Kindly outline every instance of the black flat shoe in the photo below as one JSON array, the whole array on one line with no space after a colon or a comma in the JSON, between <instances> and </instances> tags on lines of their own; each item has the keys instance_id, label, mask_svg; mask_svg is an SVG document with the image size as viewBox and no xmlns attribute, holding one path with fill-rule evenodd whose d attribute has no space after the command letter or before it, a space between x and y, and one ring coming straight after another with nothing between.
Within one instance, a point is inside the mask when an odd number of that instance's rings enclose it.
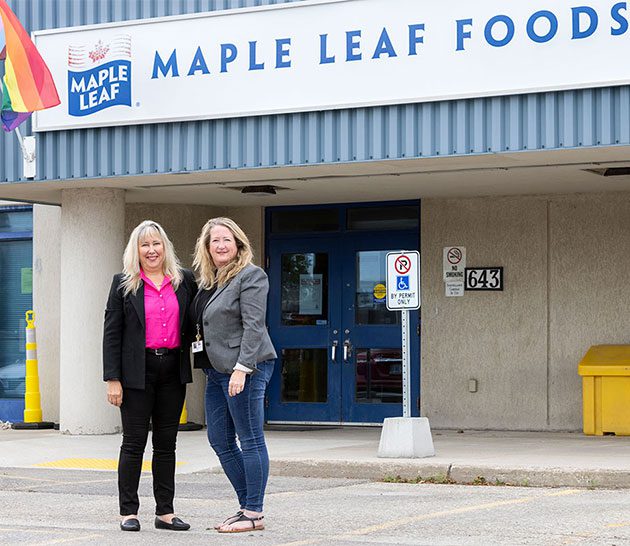
<instances>
[{"instance_id":1,"label":"black flat shoe","mask_svg":"<svg viewBox=\"0 0 630 546\"><path fill-rule=\"evenodd\" d=\"M163 529L177 531L185 531L190 529L190 524L186 523L177 517L173 517L171 523L168 523L162 520L158 517L155 517L155 528L159 529Z\"/></svg>"},{"instance_id":2,"label":"black flat shoe","mask_svg":"<svg viewBox=\"0 0 630 546\"><path fill-rule=\"evenodd\" d=\"M120 529L123 531L140 531L141 528L139 520L134 518L132 518L124 521L120 523Z\"/></svg>"}]
</instances>

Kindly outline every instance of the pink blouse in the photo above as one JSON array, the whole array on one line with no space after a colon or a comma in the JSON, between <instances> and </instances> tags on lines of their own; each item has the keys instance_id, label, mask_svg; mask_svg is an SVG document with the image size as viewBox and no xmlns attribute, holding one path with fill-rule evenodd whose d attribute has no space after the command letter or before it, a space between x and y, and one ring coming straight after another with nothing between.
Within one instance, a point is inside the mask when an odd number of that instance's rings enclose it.
<instances>
[{"instance_id":1,"label":"pink blouse","mask_svg":"<svg viewBox=\"0 0 630 546\"><path fill-rule=\"evenodd\" d=\"M146 337L146 348L154 349L161 348L176 348L180 346L179 312L179 303L169 277L165 276L160 291L141 269L141 277L144 282L144 294Z\"/></svg>"}]
</instances>

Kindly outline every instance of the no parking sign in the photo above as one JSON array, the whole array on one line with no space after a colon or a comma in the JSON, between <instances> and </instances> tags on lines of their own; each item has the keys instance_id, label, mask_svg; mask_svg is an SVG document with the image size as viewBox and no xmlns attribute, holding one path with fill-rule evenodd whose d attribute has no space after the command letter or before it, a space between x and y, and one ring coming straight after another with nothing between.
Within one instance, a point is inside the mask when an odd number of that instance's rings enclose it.
<instances>
[{"instance_id":1,"label":"no parking sign","mask_svg":"<svg viewBox=\"0 0 630 546\"><path fill-rule=\"evenodd\" d=\"M420 307L419 261L419 252L415 251L400 251L387 253L387 297L386 304L388 310L414 310Z\"/></svg>"}]
</instances>

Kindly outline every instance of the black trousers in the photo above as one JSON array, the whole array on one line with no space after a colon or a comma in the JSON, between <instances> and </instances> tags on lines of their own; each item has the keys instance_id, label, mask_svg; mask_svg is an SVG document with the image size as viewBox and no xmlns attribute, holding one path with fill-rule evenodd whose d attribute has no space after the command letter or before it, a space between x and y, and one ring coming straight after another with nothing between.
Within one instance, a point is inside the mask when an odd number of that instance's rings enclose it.
<instances>
[{"instance_id":1,"label":"black trousers","mask_svg":"<svg viewBox=\"0 0 630 546\"><path fill-rule=\"evenodd\" d=\"M118 467L118 480L120 511L121 516L138 514L139 505L138 488L142 467L143 456L147 440L150 420L152 424L153 457L152 462L153 488L156 505L156 516L173 513L176 438L187 385L181 384L179 369L179 353L158 356L146 353L146 384L144 390L123 388L123 401L121 408L123 435Z\"/></svg>"}]
</instances>

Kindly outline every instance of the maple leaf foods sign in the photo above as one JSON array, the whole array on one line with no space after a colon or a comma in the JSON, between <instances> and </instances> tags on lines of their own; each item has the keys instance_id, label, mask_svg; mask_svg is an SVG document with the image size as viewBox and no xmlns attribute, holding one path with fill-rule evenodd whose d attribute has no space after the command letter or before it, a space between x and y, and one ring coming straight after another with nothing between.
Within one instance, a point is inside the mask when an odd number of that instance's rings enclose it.
<instances>
[{"instance_id":1,"label":"maple leaf foods sign","mask_svg":"<svg viewBox=\"0 0 630 546\"><path fill-rule=\"evenodd\" d=\"M534 0L530 1L456 0L447 3L415 0L316 0L286 4L34 32L35 43L51 70L62 97L62 107L36 113L35 130L47 130L247 116L419 102L544 91L630 84L630 63L622 62L621 51L629 51L629 12L627 3L611 0Z\"/></svg>"}]
</instances>

